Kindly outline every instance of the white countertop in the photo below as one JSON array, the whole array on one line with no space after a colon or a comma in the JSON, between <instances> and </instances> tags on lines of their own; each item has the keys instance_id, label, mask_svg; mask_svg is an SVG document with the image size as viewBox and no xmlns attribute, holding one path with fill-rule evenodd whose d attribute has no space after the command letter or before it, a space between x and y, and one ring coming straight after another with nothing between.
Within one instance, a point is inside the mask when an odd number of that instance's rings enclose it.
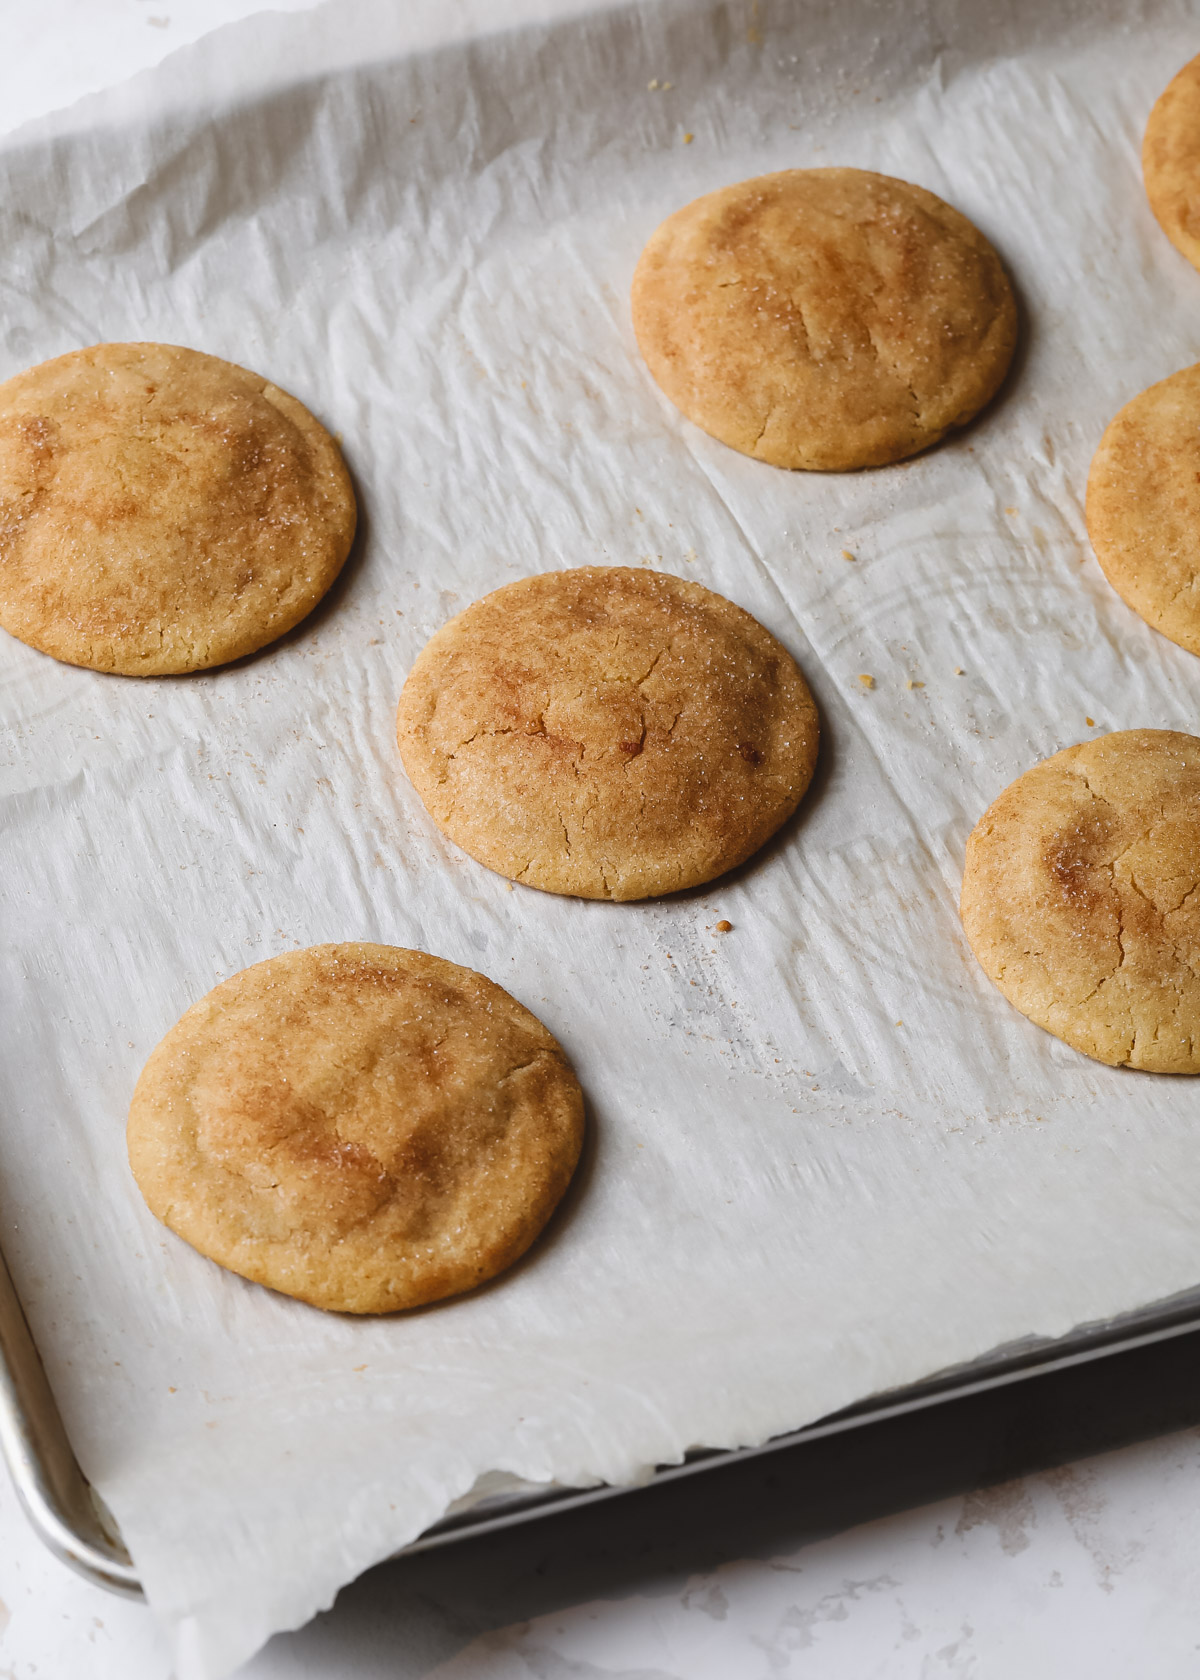
<instances>
[{"instance_id":1,"label":"white countertop","mask_svg":"<svg viewBox=\"0 0 1200 1680\"><path fill-rule=\"evenodd\" d=\"M968 1677L1037 1680L1193 1677L1200 1668L1200 1600L1193 1589L1200 1518L1200 1430L1192 1428L980 1490L921 1504L947 1490L990 1482L1016 1464L1059 1462L1073 1450L1185 1421L1199 1356L1183 1341L1148 1362L1122 1361L1119 1381L1100 1367L1004 1399L961 1406L945 1420L914 1420L717 1478L698 1478L674 1493L638 1496L546 1525L378 1569L344 1593L333 1611L296 1635L278 1637L244 1672L247 1680L766 1680L772 1677ZM0 0L0 129L117 81L214 27L258 9L253 0ZM146 1609L88 1586L52 1559L30 1533L6 1481L0 1481L0 1680L169 1680L170 1654ZM313 0L276 0L275 10L302 10ZM920 1507L880 1518L877 1513L915 1502Z\"/></svg>"}]
</instances>

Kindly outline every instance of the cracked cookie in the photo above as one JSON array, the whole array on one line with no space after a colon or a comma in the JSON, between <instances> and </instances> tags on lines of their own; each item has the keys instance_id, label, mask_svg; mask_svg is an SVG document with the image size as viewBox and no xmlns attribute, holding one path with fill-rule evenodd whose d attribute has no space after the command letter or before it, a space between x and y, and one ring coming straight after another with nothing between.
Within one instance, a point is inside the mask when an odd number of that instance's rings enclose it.
<instances>
[{"instance_id":1,"label":"cracked cookie","mask_svg":"<svg viewBox=\"0 0 1200 1680\"><path fill-rule=\"evenodd\" d=\"M152 1213L200 1252L246 1278L327 1310L377 1314L416 1306L476 1287L514 1262L537 1237L566 1188L579 1156L584 1126L581 1090L557 1042L537 1019L489 978L425 953L366 943L315 946L263 961L231 977L190 1008L153 1051L133 1092L127 1135L132 1171Z\"/></svg>"},{"instance_id":2,"label":"cracked cookie","mask_svg":"<svg viewBox=\"0 0 1200 1680\"><path fill-rule=\"evenodd\" d=\"M241 367L192 350L151 343L99 344L40 364L0 384L0 628L64 662L127 675L182 673L222 664L259 649L299 623L328 590L348 554L355 528L356 500L334 440L297 400Z\"/></svg>"},{"instance_id":3,"label":"cracked cookie","mask_svg":"<svg viewBox=\"0 0 1200 1680\"><path fill-rule=\"evenodd\" d=\"M1024 773L993 802L968 839L961 908L966 937L985 972L1010 1002L1031 1020L1082 1052L1103 1062L1161 1073L1200 1074L1200 739L1180 732L1140 729L1111 734L1063 750Z\"/></svg>"},{"instance_id":4,"label":"cracked cookie","mask_svg":"<svg viewBox=\"0 0 1200 1680\"><path fill-rule=\"evenodd\" d=\"M1144 135L1142 154L1143 180L1153 213L1168 238L1195 267L1200 268L1200 56L1183 66L1153 106Z\"/></svg>"},{"instance_id":5,"label":"cracked cookie","mask_svg":"<svg viewBox=\"0 0 1200 1680\"><path fill-rule=\"evenodd\" d=\"M675 212L654 233L640 258L632 285L633 324L641 352L657 384L686 417L723 443L777 467L844 472L894 462L925 448L970 419L992 398L1007 371L1016 341L1017 312L1009 283L993 247L966 218L927 190L890 177L847 167L782 171L710 193Z\"/></svg>"},{"instance_id":6,"label":"cracked cookie","mask_svg":"<svg viewBox=\"0 0 1200 1680\"><path fill-rule=\"evenodd\" d=\"M509 584L476 602L437 632L414 663L399 702L397 729L404 767L438 826L470 855L500 874L543 890L586 898L628 900L663 894L709 881L751 856L792 813L812 778L818 743L817 711L802 674L780 643L744 610L693 582L637 568L584 567L534 576Z\"/></svg>"},{"instance_id":7,"label":"cracked cookie","mask_svg":"<svg viewBox=\"0 0 1200 1680\"><path fill-rule=\"evenodd\" d=\"M1200 367L1199 363L1153 385L1126 404L1107 427L1091 463L1086 491L1086 515L1089 537L1102 570L1122 600L1155 629L1194 654L1200 654Z\"/></svg>"}]
</instances>

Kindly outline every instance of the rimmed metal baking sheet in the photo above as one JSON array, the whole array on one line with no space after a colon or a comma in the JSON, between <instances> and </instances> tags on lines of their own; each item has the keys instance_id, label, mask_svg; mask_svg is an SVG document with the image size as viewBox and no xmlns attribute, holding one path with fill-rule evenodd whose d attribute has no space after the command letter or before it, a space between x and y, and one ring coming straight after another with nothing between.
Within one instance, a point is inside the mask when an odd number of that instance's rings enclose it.
<instances>
[{"instance_id":1,"label":"rimmed metal baking sheet","mask_svg":"<svg viewBox=\"0 0 1200 1680\"><path fill-rule=\"evenodd\" d=\"M124 1596L142 1597L141 1583L114 1521L88 1484L72 1450L6 1265L0 1256L0 1447L23 1509L39 1538L61 1561L94 1584ZM891 1394L880 1395L756 1447L692 1452L680 1464L659 1467L652 1481L667 1482L971 1396L1199 1331L1200 1305L1191 1297L1110 1324L1084 1328L1068 1338L1005 1351ZM605 1484L591 1488L537 1487L492 1495L440 1520L395 1554L398 1558L475 1538L632 1492L630 1488Z\"/></svg>"}]
</instances>

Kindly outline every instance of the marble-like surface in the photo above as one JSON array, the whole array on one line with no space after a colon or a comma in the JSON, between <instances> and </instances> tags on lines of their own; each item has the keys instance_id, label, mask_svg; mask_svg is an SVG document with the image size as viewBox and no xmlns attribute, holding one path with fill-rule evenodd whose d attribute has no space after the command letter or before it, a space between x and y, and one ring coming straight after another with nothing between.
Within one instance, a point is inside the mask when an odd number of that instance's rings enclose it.
<instances>
[{"instance_id":1,"label":"marble-like surface","mask_svg":"<svg viewBox=\"0 0 1200 1680\"><path fill-rule=\"evenodd\" d=\"M495 1538L379 1568L343 1593L335 1609L297 1634L279 1637L243 1671L244 1680L821 1680L958 1676L964 1680L1191 1679L1200 1668L1200 1347L1191 1340L1034 1385L1024 1392L958 1405L949 1414L906 1421ZM257 8L247 0L0 0L0 128L6 128L145 67L206 30ZM0 1477L0 1680L170 1680L170 1652L145 1609L87 1586L48 1556L29 1531L8 1484ZM1097 1454L1100 1446L1164 1429L1157 1439ZM276 9L300 10L313 0L275 0Z\"/></svg>"},{"instance_id":2,"label":"marble-like surface","mask_svg":"<svg viewBox=\"0 0 1200 1680\"><path fill-rule=\"evenodd\" d=\"M271 0L268 6L256 0L35 0L0 0L0 132L11 130L30 119L73 102L155 64L172 51L225 23L261 10L296 11L310 9L317 0Z\"/></svg>"}]
</instances>

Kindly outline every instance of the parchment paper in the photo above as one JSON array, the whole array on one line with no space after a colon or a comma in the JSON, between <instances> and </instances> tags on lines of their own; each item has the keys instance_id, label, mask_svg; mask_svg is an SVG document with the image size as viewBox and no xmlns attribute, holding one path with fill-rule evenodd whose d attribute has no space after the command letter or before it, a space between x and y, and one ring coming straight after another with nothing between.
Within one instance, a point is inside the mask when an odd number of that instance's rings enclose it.
<instances>
[{"instance_id":1,"label":"parchment paper","mask_svg":"<svg viewBox=\"0 0 1200 1680\"><path fill-rule=\"evenodd\" d=\"M1089 557L1080 505L1087 463L1105 422L1137 390L1200 356L1200 280L1152 223L1136 160L1151 100L1200 42L1195 6L1172 3L666 4L524 23L502 33L494 9L354 0L309 16L253 19L5 146L0 375L95 339L152 338L190 344L249 365L299 395L341 436L362 497L364 538L335 597L283 645L231 669L176 680L129 681L63 667L9 639L2 644L2 1238L85 1469L117 1515L156 1610L178 1628L181 1676L224 1676L274 1630L295 1625L494 1472L566 1483L634 1480L694 1445L744 1445L1027 1334L1056 1335L1200 1283L1195 1085L1098 1067L1023 1021L973 965L955 911L964 839L989 799L1038 758L1103 728L1197 727L1200 666L1125 609ZM484 970L538 1013L572 1055L590 1101L591 1152L567 1207L526 1264L476 1296L389 1322L327 1317L221 1272L155 1225L127 1174L123 1117L142 1060L187 1004L238 967L290 947L351 937L421 947ZM406 670L429 633L478 594L530 571L595 562L648 564L701 580L755 612L798 656L823 710L824 762L799 819L754 864L708 890L645 906L586 905L509 887L441 840L402 774L393 742L393 709ZM662 216L700 192L770 168L838 162L894 172L945 195L996 241L1024 300L1024 343L1002 399L958 440L904 466L853 476L790 475L746 460L690 428L657 393L635 354L625 294L639 248Z\"/></svg>"}]
</instances>

